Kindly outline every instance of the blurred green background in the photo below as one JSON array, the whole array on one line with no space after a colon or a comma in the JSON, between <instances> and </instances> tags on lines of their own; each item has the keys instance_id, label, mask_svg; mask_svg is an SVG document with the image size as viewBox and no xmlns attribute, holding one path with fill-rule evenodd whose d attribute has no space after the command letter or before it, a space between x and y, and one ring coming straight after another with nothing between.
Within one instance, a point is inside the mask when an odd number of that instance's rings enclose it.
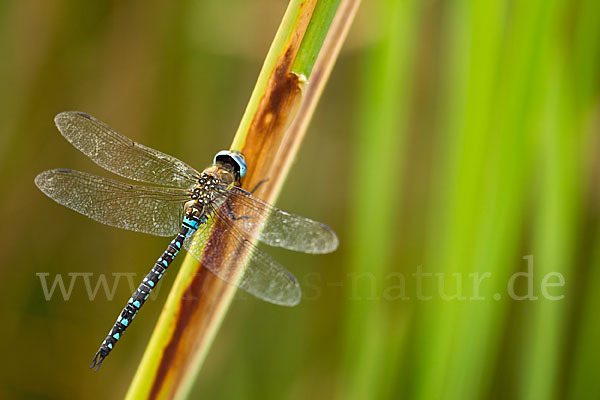
<instances>
[{"instance_id":1,"label":"blurred green background","mask_svg":"<svg viewBox=\"0 0 600 400\"><path fill-rule=\"evenodd\" d=\"M193 398L218 399L506 399L600 398L600 318L599 143L600 123L600 3L595 0L463 1L365 0L332 75L301 150L277 203L281 208L325 222L336 230L342 243L334 255L312 256L269 249L302 283L305 299L294 309L280 308L239 293L216 339L194 389ZM0 2L0 84L1 266L0 398L118 398L124 396L176 273L168 274L156 296L97 374L86 368L131 291L124 276L117 284L111 301L101 289L92 301L81 276L75 278L68 301L58 290L46 301L39 273L47 273L48 286L60 275L68 290L72 273L88 273L93 290L101 273L112 288L116 274L130 273L136 286L166 246L168 240L115 229L94 222L47 199L32 183L37 172L62 166L109 176L63 140L52 124L55 113L74 109L90 113L133 139L173 155L200 169L207 165L216 151L229 146L268 48L287 5L284 0L82 1L70 0L7 0Z\"/></svg>"}]
</instances>

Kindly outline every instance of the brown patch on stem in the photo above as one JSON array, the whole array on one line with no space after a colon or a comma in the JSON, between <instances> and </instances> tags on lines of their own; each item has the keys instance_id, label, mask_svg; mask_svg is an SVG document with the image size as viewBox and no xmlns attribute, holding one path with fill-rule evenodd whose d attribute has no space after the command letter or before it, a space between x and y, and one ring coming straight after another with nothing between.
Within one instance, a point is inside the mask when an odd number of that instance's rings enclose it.
<instances>
[{"instance_id":1,"label":"brown patch on stem","mask_svg":"<svg viewBox=\"0 0 600 400\"><path fill-rule=\"evenodd\" d=\"M285 134L292 122L301 102L303 83L296 74L291 73L290 69L298 48L289 47L279 61L267 84L267 90L261 99L256 113L249 126L245 144L242 150L248 163L248 171L254 171L251 177L246 177L244 182L246 186L250 187L269 175L269 171L258 166L271 166L274 158Z\"/></svg>"}]
</instances>

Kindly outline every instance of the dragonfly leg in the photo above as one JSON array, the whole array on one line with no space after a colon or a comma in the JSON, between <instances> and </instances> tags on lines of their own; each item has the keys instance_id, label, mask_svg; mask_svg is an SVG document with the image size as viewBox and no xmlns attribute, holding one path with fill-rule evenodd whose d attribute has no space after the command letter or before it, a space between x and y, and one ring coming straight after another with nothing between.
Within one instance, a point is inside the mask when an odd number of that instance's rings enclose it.
<instances>
[{"instance_id":1,"label":"dragonfly leg","mask_svg":"<svg viewBox=\"0 0 600 400\"><path fill-rule=\"evenodd\" d=\"M227 199L226 204L227 204L228 212L230 216L231 219L236 221L238 220L247 219L251 219L251 217L246 215L236 216L231 204L230 199Z\"/></svg>"},{"instance_id":2,"label":"dragonfly leg","mask_svg":"<svg viewBox=\"0 0 600 400\"><path fill-rule=\"evenodd\" d=\"M266 183L269 179L270 178L265 178L257 183L254 188L249 192L253 194L254 194L262 184Z\"/></svg>"}]
</instances>

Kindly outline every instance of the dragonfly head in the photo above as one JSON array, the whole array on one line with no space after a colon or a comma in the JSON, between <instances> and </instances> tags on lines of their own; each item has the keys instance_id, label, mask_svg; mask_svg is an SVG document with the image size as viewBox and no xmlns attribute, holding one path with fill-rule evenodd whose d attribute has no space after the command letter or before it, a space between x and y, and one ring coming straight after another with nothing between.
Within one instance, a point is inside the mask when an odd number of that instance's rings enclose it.
<instances>
[{"instance_id":1,"label":"dragonfly head","mask_svg":"<svg viewBox=\"0 0 600 400\"><path fill-rule=\"evenodd\" d=\"M215 156L213 162L215 165L219 165L230 166L233 170L236 176L236 181L244 177L247 168L245 158L241 152L235 151L224 150L218 152Z\"/></svg>"}]
</instances>

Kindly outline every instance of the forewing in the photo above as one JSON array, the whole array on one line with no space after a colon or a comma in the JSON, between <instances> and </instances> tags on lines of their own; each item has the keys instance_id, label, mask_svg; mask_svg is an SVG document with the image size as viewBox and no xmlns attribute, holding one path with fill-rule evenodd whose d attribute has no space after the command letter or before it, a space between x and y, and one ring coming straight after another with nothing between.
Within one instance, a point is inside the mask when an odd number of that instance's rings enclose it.
<instances>
[{"instance_id":1,"label":"forewing","mask_svg":"<svg viewBox=\"0 0 600 400\"><path fill-rule=\"evenodd\" d=\"M195 182L199 172L176 158L135 142L117 132L107 125L86 114L79 112L70 111L58 114L55 118L56 126L64 137L74 146L103 168L116 174L133 180L167 186L183 188L190 188Z\"/></svg>"},{"instance_id":2,"label":"forewing","mask_svg":"<svg viewBox=\"0 0 600 400\"><path fill-rule=\"evenodd\" d=\"M300 286L292 274L271 257L256 247L246 238L225 220L217 217L209 220L192 236L185 241L184 245L188 251L208 269L217 276L227 282L234 285L267 302L287 306L294 306L300 301L301 295ZM236 274L237 270L246 265L240 277Z\"/></svg>"},{"instance_id":3,"label":"forewing","mask_svg":"<svg viewBox=\"0 0 600 400\"><path fill-rule=\"evenodd\" d=\"M229 189L222 189L219 193L227 208L220 208L220 214L241 231L253 237L257 237L260 241L268 245L306 253L321 254L332 252L338 247L338 239L334 231L326 225L316 221L281 210L269 204L241 188L234 186Z\"/></svg>"},{"instance_id":4,"label":"forewing","mask_svg":"<svg viewBox=\"0 0 600 400\"><path fill-rule=\"evenodd\" d=\"M113 180L77 171L62 169L44 171L35 178L35 182L42 192L57 202L67 207L102 223L120 228L161 236L173 236L178 232L183 215L183 203L190 197L186 190L180 189L161 188L127 184Z\"/></svg>"}]
</instances>

